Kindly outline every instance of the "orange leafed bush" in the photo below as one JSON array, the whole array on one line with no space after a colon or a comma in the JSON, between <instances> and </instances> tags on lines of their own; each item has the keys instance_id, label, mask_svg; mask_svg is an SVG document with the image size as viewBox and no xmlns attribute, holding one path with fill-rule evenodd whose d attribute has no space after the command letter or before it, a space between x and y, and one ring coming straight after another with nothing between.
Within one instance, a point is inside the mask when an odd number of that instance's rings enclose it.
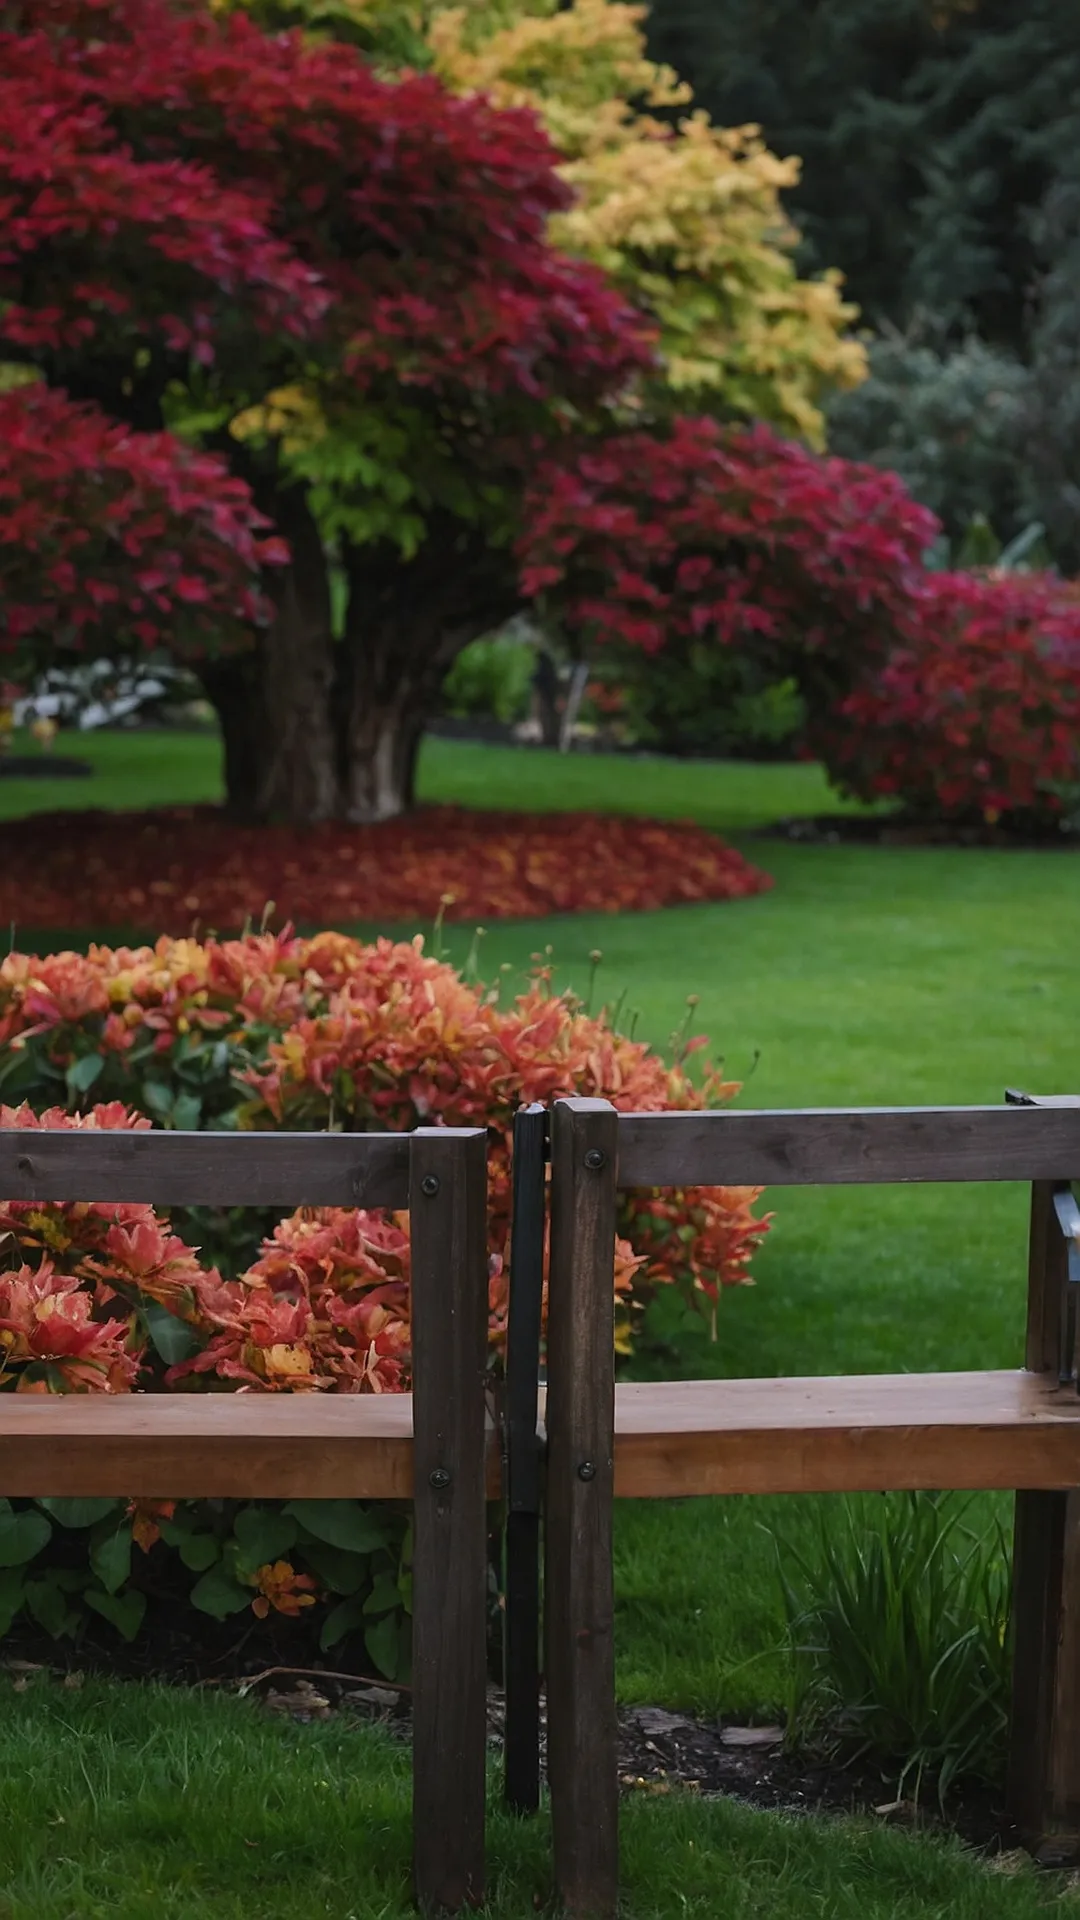
<instances>
[{"instance_id":1,"label":"orange leafed bush","mask_svg":"<svg viewBox=\"0 0 1080 1920\"><path fill-rule=\"evenodd\" d=\"M490 1334L496 1356L506 1333L511 1121L519 1104L573 1094L606 1096L625 1112L703 1107L737 1091L710 1067L691 1080L685 1056L705 1043L690 1041L674 1065L553 989L542 971L507 1005L413 943L364 943L330 932L305 940L287 932L226 942L160 939L154 947L35 957L14 952L0 966L0 1068L31 1106L4 1109L1 1125L28 1124L58 1088L73 1109L104 1093L80 1124L148 1124L147 1116L176 1126L407 1131L419 1124L482 1125L489 1130ZM93 1295L92 1365L62 1367L58 1355L11 1347L29 1383L114 1387L135 1382L190 1387L212 1381L263 1390L396 1391L410 1379L408 1216L330 1209L303 1211L283 1220L231 1277L224 1277L149 1208L21 1206L0 1210L21 1266L49 1263L48 1297L71 1298L70 1279ZM702 1189L623 1195L616 1271L620 1338L625 1345L633 1311L659 1283L676 1279L703 1303L741 1280L768 1224L754 1215L757 1189ZM146 1316L151 1303L191 1330L191 1350L164 1370L156 1364ZM38 1310L21 1296L10 1308L13 1321ZM40 1125L72 1124L60 1109L44 1113ZM98 1327L114 1322L110 1347Z\"/></svg>"},{"instance_id":2,"label":"orange leafed bush","mask_svg":"<svg viewBox=\"0 0 1080 1920\"><path fill-rule=\"evenodd\" d=\"M259 1261L234 1281L227 1281L172 1232L167 1218L138 1204L0 1202L0 1260L7 1249L20 1261L0 1274L0 1384L21 1391L123 1391L160 1385L171 1388L211 1374L230 1384L272 1390L399 1391L408 1383L408 1237L399 1224L361 1212L328 1209L294 1215L279 1226ZM54 1108L39 1117L29 1108L0 1107L0 1127L140 1127L149 1123L112 1103L76 1117ZM153 1340L155 1306L162 1308L191 1333L192 1355L163 1371Z\"/></svg>"}]
</instances>

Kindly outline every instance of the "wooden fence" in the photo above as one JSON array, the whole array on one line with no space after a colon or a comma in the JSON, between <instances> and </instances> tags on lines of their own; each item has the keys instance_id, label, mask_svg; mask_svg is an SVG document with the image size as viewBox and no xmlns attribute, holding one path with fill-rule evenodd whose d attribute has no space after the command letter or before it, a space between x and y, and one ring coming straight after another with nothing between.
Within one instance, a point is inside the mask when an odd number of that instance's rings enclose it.
<instances>
[{"instance_id":1,"label":"wooden fence","mask_svg":"<svg viewBox=\"0 0 1080 1920\"><path fill-rule=\"evenodd\" d=\"M1014 1667L1007 1810L1029 1841L1059 1835L1080 1846L1080 1407L1075 1378L1076 1297L1080 1260L1069 1261L1070 1237L1080 1221L1067 1183L1080 1174L1080 1101L1011 1099L1001 1108L621 1115L605 1101L561 1100L550 1115L551 1234L546 1411L545 1631L549 1774L557 1889L568 1912L581 1920L610 1920L616 1911L618 1810L613 1635L612 1498L947 1488L1016 1490L1013 1615ZM689 1185L783 1185L1023 1180L1032 1184L1025 1366L1018 1371L614 1385L613 1268L617 1195L621 1189ZM523 1761L536 1733L520 1641L515 1723L507 1745L511 1803L528 1805L532 1786ZM510 1472L530 1425L520 1411L509 1440ZM517 1308L517 1338L531 1338L530 1314ZM535 1451L537 1402L533 1388L531 1432Z\"/></svg>"},{"instance_id":2,"label":"wooden fence","mask_svg":"<svg viewBox=\"0 0 1080 1920\"><path fill-rule=\"evenodd\" d=\"M413 1692L413 1849L415 1892L423 1910L437 1912L480 1902L483 1893L486 1714L486 1491L497 1491L498 1463L485 1415L488 1300L485 1132L480 1129L424 1129L409 1135L194 1134L112 1131L0 1131L0 1194L15 1200L145 1201L162 1205L408 1207L411 1219L413 1395L240 1394L0 1396L0 1486L5 1495L278 1498L314 1497L412 1500L414 1513Z\"/></svg>"},{"instance_id":3,"label":"wooden fence","mask_svg":"<svg viewBox=\"0 0 1080 1920\"><path fill-rule=\"evenodd\" d=\"M611 1532L614 1497L946 1487L1016 1489L1013 1698L1007 1809L1028 1837L1080 1836L1080 1405L1074 1375L1080 1258L1069 1257L1079 1218L1068 1184L1080 1171L1080 1100L1030 1102L1016 1095L1005 1108L621 1115L605 1101L569 1100L519 1113L515 1131L512 1275L502 1466L485 1414L487 1317L486 1136L482 1130L427 1129L400 1136L0 1131L0 1194L15 1200L151 1201L162 1205L409 1206L412 1237L413 1396L234 1395L0 1396L0 1486L6 1495L412 1499L414 1507L414 1880L419 1905L431 1913L480 1901L484 1882L486 1499L506 1490L507 1800L522 1811L539 1803L538 1561L543 1497L548 1760L557 1890L574 1920L613 1920L617 1904L618 1815ZM678 1184L782 1185L1005 1180L1032 1182L1026 1359L1022 1371L614 1385L613 1266L618 1191ZM548 1159L550 1155L550 1263L546 1406L537 1388Z\"/></svg>"}]
</instances>

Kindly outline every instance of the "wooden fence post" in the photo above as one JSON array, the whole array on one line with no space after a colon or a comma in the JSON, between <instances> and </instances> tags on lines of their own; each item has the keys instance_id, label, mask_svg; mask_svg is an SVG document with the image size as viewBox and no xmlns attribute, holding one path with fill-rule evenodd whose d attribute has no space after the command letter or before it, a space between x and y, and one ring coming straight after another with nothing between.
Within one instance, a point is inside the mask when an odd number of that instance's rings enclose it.
<instances>
[{"instance_id":1,"label":"wooden fence post","mask_svg":"<svg viewBox=\"0 0 1080 1920\"><path fill-rule=\"evenodd\" d=\"M572 1920L614 1920L618 1895L617 1725L615 1708L612 1531L614 1464L614 1345L613 1302L618 1116L606 1101L574 1099L557 1102L551 1115L551 1245L549 1281L547 1423L548 1449L545 1537L545 1623L549 1786L551 1794L556 1891Z\"/></svg>"},{"instance_id":2,"label":"wooden fence post","mask_svg":"<svg viewBox=\"0 0 1080 1920\"><path fill-rule=\"evenodd\" d=\"M513 1137L513 1205L504 1418L505 1554L504 1671L505 1708L504 1791L506 1803L514 1812L529 1814L538 1810L540 1795L539 1756L540 1609L539 1552L542 1471L538 1433L538 1389L542 1318L546 1209L547 1116L544 1106L532 1103L515 1114Z\"/></svg>"},{"instance_id":3,"label":"wooden fence post","mask_svg":"<svg viewBox=\"0 0 1080 1920\"><path fill-rule=\"evenodd\" d=\"M1073 1860L1080 1855L1080 1491L1018 1491L1015 1500L1012 1624L1013 1648L1012 1703L1006 1786L1006 1815L1047 1862ZM1038 1180L1032 1186L1026 1367L1039 1373L1071 1370L1074 1355L1064 1352L1061 1304L1067 1269L1067 1248L1054 1211L1055 1182Z\"/></svg>"},{"instance_id":4,"label":"wooden fence post","mask_svg":"<svg viewBox=\"0 0 1080 1920\"><path fill-rule=\"evenodd\" d=\"M449 1140L444 1129L420 1129L410 1136L410 1204L414 1393L413 1808L414 1889L420 1909L428 1915L480 1904L484 1891L487 1561L486 1556L485 1418L488 1300L485 1133Z\"/></svg>"}]
</instances>

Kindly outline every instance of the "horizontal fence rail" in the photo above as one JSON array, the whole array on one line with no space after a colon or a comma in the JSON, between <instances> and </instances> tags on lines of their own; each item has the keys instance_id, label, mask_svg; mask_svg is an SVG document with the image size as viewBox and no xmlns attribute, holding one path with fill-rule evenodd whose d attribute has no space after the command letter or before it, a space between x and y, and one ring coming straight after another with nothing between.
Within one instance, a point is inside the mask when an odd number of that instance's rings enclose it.
<instances>
[{"instance_id":1,"label":"horizontal fence rail","mask_svg":"<svg viewBox=\"0 0 1080 1920\"><path fill-rule=\"evenodd\" d=\"M678 1185L804 1185L1067 1180L1080 1174L1080 1099L1053 1105L998 1107L706 1112L619 1115L618 1184L624 1188Z\"/></svg>"},{"instance_id":2,"label":"horizontal fence rail","mask_svg":"<svg viewBox=\"0 0 1080 1920\"><path fill-rule=\"evenodd\" d=\"M100 1129L0 1130L0 1197L16 1201L152 1202L160 1205L406 1207L409 1202L410 1136L406 1134L246 1133L197 1133ZM449 1141L468 1138L471 1130L438 1130Z\"/></svg>"}]
</instances>

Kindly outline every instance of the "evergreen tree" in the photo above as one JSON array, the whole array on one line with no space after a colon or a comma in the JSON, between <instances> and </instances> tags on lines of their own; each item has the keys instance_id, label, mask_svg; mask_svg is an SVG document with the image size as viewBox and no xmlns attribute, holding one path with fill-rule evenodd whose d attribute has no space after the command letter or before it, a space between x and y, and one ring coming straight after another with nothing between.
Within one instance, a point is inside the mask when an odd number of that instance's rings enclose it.
<instances>
[{"instance_id":1,"label":"evergreen tree","mask_svg":"<svg viewBox=\"0 0 1080 1920\"><path fill-rule=\"evenodd\" d=\"M975 329L996 346L1022 352L1037 264L1033 217L1076 151L1080 132L1080 8L1071 0L791 0L654 0L649 27L650 50L686 74L701 101L722 125L757 120L774 151L802 156L802 177L788 204L804 232L808 265L825 262L841 267L867 321L907 326L916 314L930 315L955 339Z\"/></svg>"}]
</instances>

